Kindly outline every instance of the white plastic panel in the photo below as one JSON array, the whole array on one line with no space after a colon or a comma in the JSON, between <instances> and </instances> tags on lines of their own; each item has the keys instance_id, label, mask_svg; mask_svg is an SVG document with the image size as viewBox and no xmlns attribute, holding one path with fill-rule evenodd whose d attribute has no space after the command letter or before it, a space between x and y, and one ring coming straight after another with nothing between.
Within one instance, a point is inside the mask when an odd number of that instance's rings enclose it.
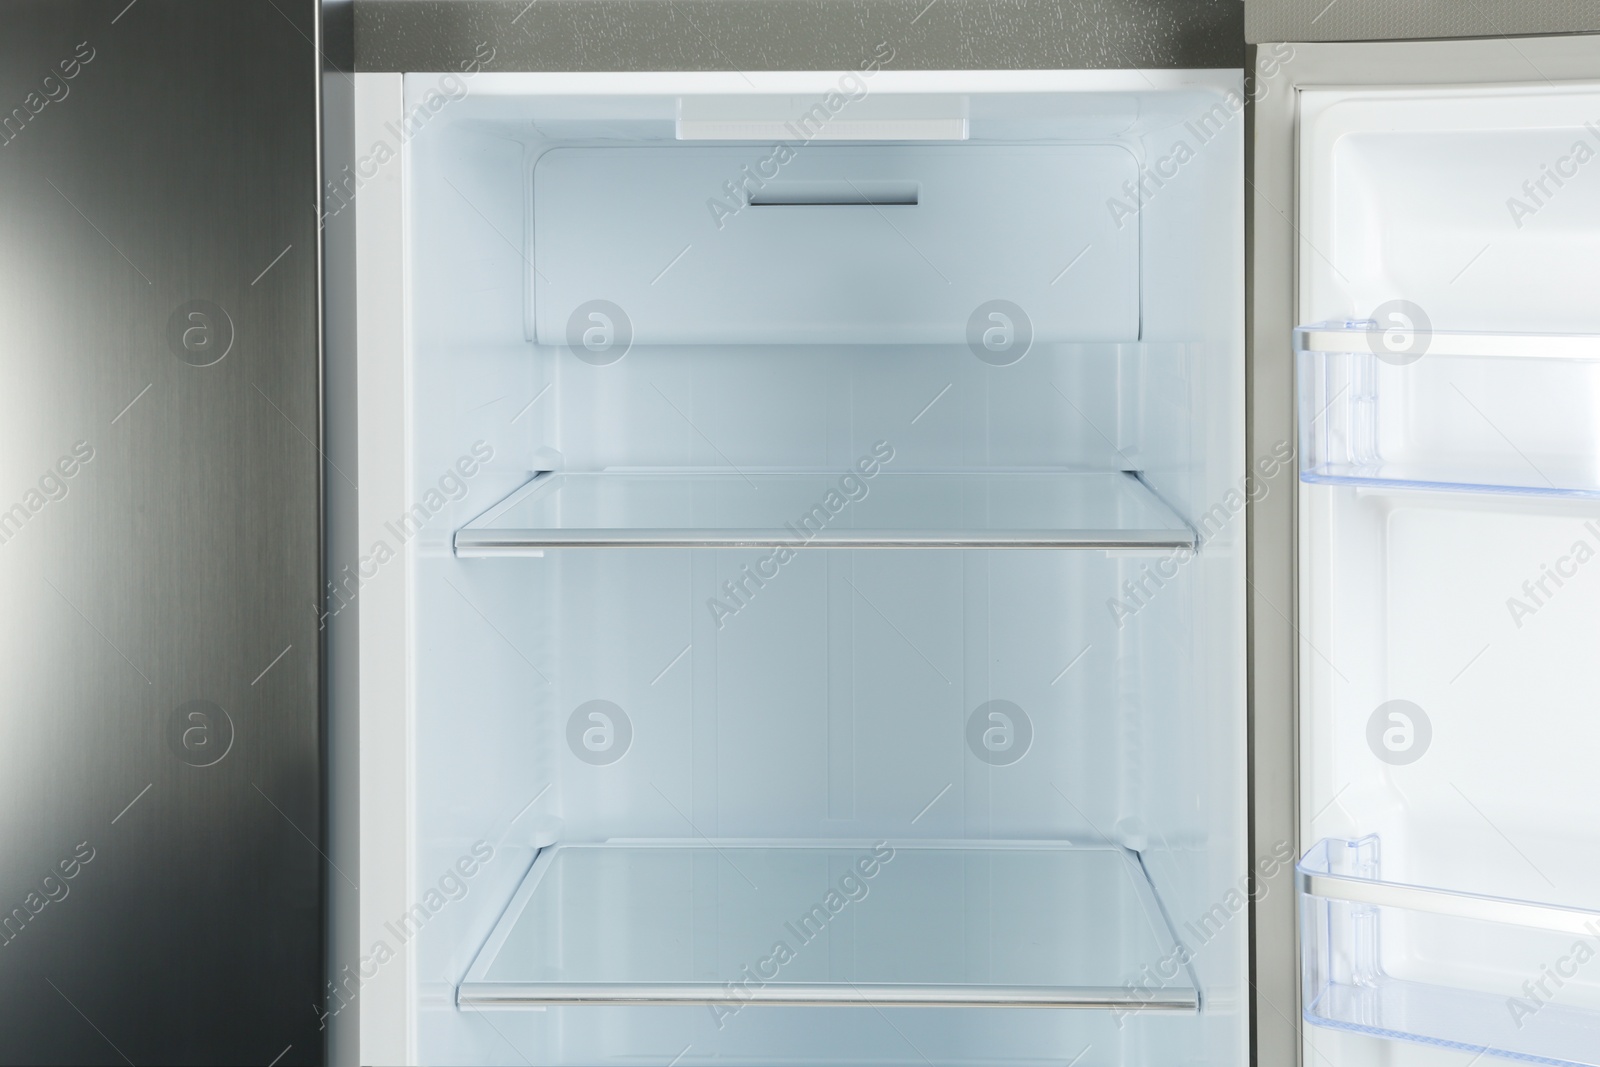
<instances>
[{"instance_id":1,"label":"white plastic panel","mask_svg":"<svg viewBox=\"0 0 1600 1067\"><path fill-rule=\"evenodd\" d=\"M556 147L539 157L533 179L536 340L544 344L567 344L569 323L585 302L604 299L625 310L635 343L965 343L970 317L988 300L1005 300L1025 310L1035 341L1135 341L1139 336L1138 227L1108 211L1105 200L1139 177L1133 155L1120 146L933 146L894 144L842 147L800 145L767 166L773 147ZM821 191L810 205L761 205L763 192L809 187ZM1070 285L1055 284L1081 253ZM859 195L863 203L830 203L842 193Z\"/></svg>"},{"instance_id":2,"label":"white plastic panel","mask_svg":"<svg viewBox=\"0 0 1600 1067\"><path fill-rule=\"evenodd\" d=\"M1600 528L1591 502L1473 494L1317 487L1305 518L1325 547L1305 571L1311 609L1304 656L1306 780L1315 801L1313 826L1326 836L1383 835L1389 877L1471 892L1600 908L1600 828L1594 820L1593 752L1600 751L1600 680L1592 653L1600 644Z\"/></svg>"},{"instance_id":3,"label":"white plastic panel","mask_svg":"<svg viewBox=\"0 0 1600 1067\"><path fill-rule=\"evenodd\" d=\"M1461 90L1311 91L1302 92L1301 185L1304 244L1301 249L1303 322L1369 318L1388 301L1402 299L1422 309L1434 330L1600 332L1600 302L1594 301L1590 266L1600 235L1600 146L1592 124L1600 115L1600 93L1592 86L1541 85L1534 87Z\"/></svg>"}]
</instances>

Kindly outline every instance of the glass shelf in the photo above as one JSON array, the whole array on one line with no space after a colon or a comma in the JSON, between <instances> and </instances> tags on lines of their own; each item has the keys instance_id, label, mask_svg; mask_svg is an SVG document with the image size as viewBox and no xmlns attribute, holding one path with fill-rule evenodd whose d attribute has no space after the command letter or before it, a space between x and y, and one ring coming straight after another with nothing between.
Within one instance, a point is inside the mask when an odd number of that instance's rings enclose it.
<instances>
[{"instance_id":1,"label":"glass shelf","mask_svg":"<svg viewBox=\"0 0 1600 1067\"><path fill-rule=\"evenodd\" d=\"M1305 482L1579 497L1600 497L1600 336L1582 335L1385 331L1374 320L1304 326L1295 331L1299 405L1301 476Z\"/></svg>"},{"instance_id":2,"label":"glass shelf","mask_svg":"<svg viewBox=\"0 0 1600 1067\"><path fill-rule=\"evenodd\" d=\"M1016 1007L1175 1012L1198 1012L1199 996L1187 965L1171 964L1178 977L1160 986L1144 975L1181 956L1136 853L1117 846L1040 842L790 842L693 840L560 844L543 849L458 989L458 1005L480 1009L589 1004L709 1005L717 1014L737 1011L742 1005Z\"/></svg>"},{"instance_id":3,"label":"glass shelf","mask_svg":"<svg viewBox=\"0 0 1600 1067\"><path fill-rule=\"evenodd\" d=\"M1304 1017L1310 1023L1335 1029L1559 1067L1600 1067L1600 986L1583 965L1600 941L1600 912L1381 880L1377 837L1355 840L1325 839L1308 852L1296 868L1301 909ZM1551 979L1552 967L1566 978Z\"/></svg>"},{"instance_id":4,"label":"glass shelf","mask_svg":"<svg viewBox=\"0 0 1600 1067\"><path fill-rule=\"evenodd\" d=\"M454 535L457 557L537 554L548 548L573 547L983 548L1105 549L1194 547L1195 532L1133 473L1058 471L934 472L879 472L871 478L832 471L731 471L726 468L542 473Z\"/></svg>"}]
</instances>

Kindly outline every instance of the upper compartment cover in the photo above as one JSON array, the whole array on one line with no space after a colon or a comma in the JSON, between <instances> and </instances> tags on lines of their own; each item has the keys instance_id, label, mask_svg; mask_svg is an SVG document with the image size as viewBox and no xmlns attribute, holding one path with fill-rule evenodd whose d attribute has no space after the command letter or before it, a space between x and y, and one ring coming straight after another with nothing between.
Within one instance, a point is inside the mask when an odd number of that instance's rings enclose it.
<instances>
[{"instance_id":1,"label":"upper compartment cover","mask_svg":"<svg viewBox=\"0 0 1600 1067\"><path fill-rule=\"evenodd\" d=\"M562 345L591 325L583 305L604 300L621 309L633 343L965 343L992 327L1032 330L1032 341L1137 341L1139 334L1138 217L1107 206L1139 179L1132 154L1118 146L881 145L840 147L794 145L783 160L772 145L741 146L578 147L550 149L537 161L533 180L535 341Z\"/></svg>"}]
</instances>

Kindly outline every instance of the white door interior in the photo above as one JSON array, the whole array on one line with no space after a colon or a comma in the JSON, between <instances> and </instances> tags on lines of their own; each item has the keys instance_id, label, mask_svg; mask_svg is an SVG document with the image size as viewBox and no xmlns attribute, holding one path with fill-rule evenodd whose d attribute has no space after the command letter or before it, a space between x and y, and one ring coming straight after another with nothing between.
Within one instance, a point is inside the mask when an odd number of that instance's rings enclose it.
<instances>
[{"instance_id":1,"label":"white door interior","mask_svg":"<svg viewBox=\"0 0 1600 1067\"><path fill-rule=\"evenodd\" d=\"M1307 848L1300 876L1306 1062L1353 1067L1443 1067L1495 1056L1549 1064L1600 1065L1600 670L1600 299L1600 89L1593 84L1547 83L1448 89L1303 89L1300 96L1297 378L1300 429L1301 833Z\"/></svg>"}]
</instances>

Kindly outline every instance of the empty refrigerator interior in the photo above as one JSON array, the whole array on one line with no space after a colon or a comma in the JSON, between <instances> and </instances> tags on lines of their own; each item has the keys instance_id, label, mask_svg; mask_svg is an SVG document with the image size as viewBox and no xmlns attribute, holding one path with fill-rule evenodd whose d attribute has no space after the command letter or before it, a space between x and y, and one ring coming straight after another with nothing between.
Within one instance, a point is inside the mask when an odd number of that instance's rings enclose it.
<instances>
[{"instance_id":1,"label":"empty refrigerator interior","mask_svg":"<svg viewBox=\"0 0 1600 1067\"><path fill-rule=\"evenodd\" d=\"M423 1062L1241 1063L1247 1040L1243 513L1253 485L1243 447L1242 107L1238 72L906 73L876 68L835 74L478 75L409 137L405 158L407 475L412 496L409 738L412 895L420 899L458 872L415 936L411 1039ZM438 76L406 75L406 107L426 107Z\"/></svg>"}]
</instances>

